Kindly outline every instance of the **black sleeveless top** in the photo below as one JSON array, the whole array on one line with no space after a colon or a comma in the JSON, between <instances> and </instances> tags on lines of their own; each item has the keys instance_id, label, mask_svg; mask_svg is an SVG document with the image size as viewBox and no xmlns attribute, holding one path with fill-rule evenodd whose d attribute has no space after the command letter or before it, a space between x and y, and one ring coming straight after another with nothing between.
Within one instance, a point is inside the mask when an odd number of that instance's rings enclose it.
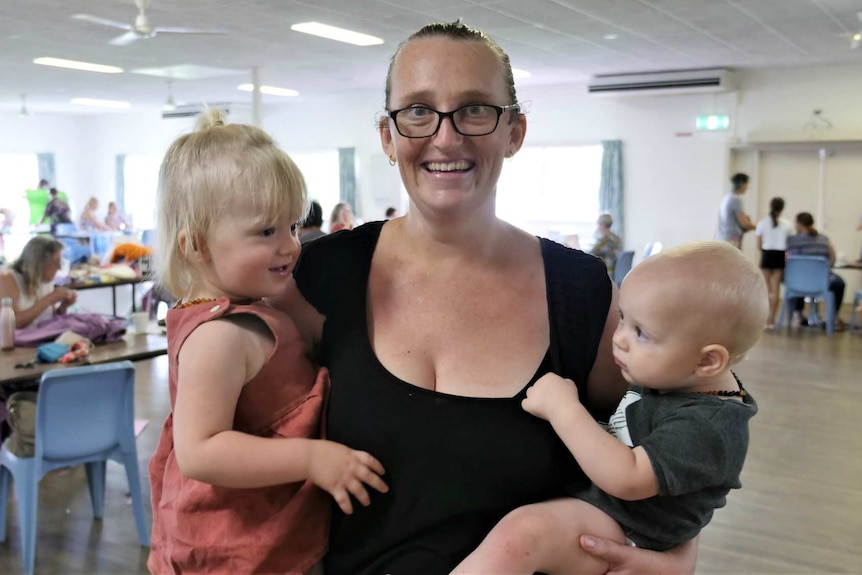
<instances>
[{"instance_id":1,"label":"black sleeveless top","mask_svg":"<svg viewBox=\"0 0 862 575\"><path fill-rule=\"evenodd\" d=\"M611 300L611 285L603 261L542 238L551 332L550 349L533 377L513 398L474 398L451 395L417 387L395 377L378 361L369 339L366 317L367 285L372 258L383 222L371 222L352 231L339 232L305 244L293 275L302 294L325 318L319 360L330 369L332 384L327 413L327 438L372 454L385 466L389 494L372 493L370 507L354 504L354 513L346 517L336 506L325 564L326 575L446 575L472 551L504 514L521 505L554 498L590 484L548 423L521 410L520 404L530 384L550 370L577 381L582 400L588 405L586 382L594 361Z\"/></svg>"}]
</instances>

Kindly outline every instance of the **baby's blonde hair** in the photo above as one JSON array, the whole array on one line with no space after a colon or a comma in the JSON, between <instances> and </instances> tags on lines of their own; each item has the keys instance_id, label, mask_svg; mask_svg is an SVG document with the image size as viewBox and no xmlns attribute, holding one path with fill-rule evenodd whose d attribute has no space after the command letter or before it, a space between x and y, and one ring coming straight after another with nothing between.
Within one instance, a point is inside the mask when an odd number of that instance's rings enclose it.
<instances>
[{"instance_id":1,"label":"baby's blonde hair","mask_svg":"<svg viewBox=\"0 0 862 575\"><path fill-rule=\"evenodd\" d=\"M158 229L157 272L159 283L176 297L181 297L189 290L196 267L190 257L195 249L200 249L218 218L240 202L261 214L261 224L274 223L286 214L298 222L305 213L306 189L302 174L288 155L277 146L268 134L254 126L239 124L226 124L223 111L211 108L200 117L194 131L178 138L169 148L161 165L158 192Z\"/></svg>"},{"instance_id":2,"label":"baby's blonde hair","mask_svg":"<svg viewBox=\"0 0 862 575\"><path fill-rule=\"evenodd\" d=\"M653 272L668 283L668 297L672 298L679 310L681 323L694 324L705 344L713 343L722 345L728 350L731 365L741 360L762 334L768 312L768 290L761 271L738 249L725 242L713 241L692 242L664 251L647 259L630 272L635 275Z\"/></svg>"}]
</instances>

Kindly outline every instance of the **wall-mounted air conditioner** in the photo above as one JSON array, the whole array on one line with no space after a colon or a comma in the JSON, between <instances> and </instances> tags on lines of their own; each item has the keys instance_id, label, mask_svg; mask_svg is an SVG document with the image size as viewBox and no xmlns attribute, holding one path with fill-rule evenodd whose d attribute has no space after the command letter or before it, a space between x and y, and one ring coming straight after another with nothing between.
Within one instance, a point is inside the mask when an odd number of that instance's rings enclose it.
<instances>
[{"instance_id":1,"label":"wall-mounted air conditioner","mask_svg":"<svg viewBox=\"0 0 862 575\"><path fill-rule=\"evenodd\" d=\"M162 119L181 118L190 117L200 115L206 108L218 108L223 110L226 114L230 115L231 103L223 102L215 102L213 103L205 103L181 104L169 110L163 109L162 114Z\"/></svg>"},{"instance_id":2,"label":"wall-mounted air conditioner","mask_svg":"<svg viewBox=\"0 0 862 575\"><path fill-rule=\"evenodd\" d=\"M593 77L588 84L588 94L602 96L614 96L659 95L722 92L731 91L735 89L732 72L726 69L704 69L630 74L602 75Z\"/></svg>"}]
</instances>

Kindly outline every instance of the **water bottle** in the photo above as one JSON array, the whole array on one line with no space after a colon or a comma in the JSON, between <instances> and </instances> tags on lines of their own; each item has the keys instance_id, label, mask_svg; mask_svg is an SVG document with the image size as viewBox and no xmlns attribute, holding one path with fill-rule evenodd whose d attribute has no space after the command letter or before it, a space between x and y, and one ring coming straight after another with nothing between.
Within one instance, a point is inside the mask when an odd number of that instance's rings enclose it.
<instances>
[{"instance_id":1,"label":"water bottle","mask_svg":"<svg viewBox=\"0 0 862 575\"><path fill-rule=\"evenodd\" d=\"M0 303L0 350L13 350L15 346L14 342L14 338L16 323L15 313L14 312L12 298L8 297L4 297Z\"/></svg>"}]
</instances>

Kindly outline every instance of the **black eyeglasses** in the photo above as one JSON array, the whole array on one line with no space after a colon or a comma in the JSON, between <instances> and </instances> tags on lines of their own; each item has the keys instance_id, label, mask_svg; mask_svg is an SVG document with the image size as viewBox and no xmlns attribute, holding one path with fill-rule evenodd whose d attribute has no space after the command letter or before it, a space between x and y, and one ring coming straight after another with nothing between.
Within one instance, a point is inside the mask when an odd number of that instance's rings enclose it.
<instances>
[{"instance_id":1,"label":"black eyeglasses","mask_svg":"<svg viewBox=\"0 0 862 575\"><path fill-rule=\"evenodd\" d=\"M403 136L409 138L424 138L433 136L437 133L444 118L449 117L455 130L460 134L466 136L481 136L493 133L497 128L501 115L505 112L510 110L519 111L519 104L513 104L501 107L487 104L470 104L448 112L442 112L423 106L414 106L388 112L388 116L394 121L397 131Z\"/></svg>"}]
</instances>

